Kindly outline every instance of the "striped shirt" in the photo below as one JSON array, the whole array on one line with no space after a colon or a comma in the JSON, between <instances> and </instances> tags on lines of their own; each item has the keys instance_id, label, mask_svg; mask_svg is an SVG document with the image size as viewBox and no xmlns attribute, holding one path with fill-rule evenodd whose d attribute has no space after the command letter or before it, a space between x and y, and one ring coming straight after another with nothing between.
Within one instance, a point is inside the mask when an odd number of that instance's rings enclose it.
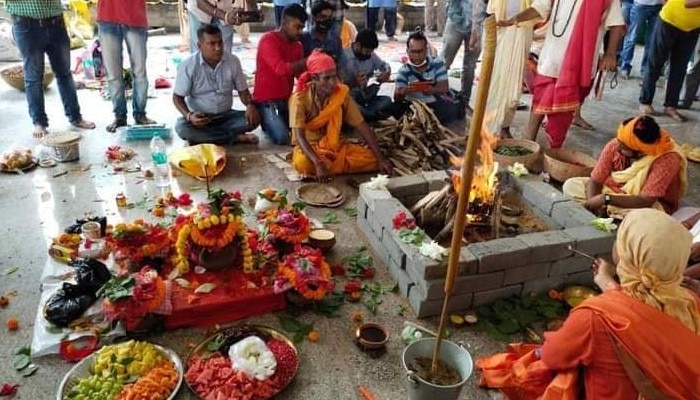
<instances>
[{"instance_id":1,"label":"striped shirt","mask_svg":"<svg viewBox=\"0 0 700 400\"><path fill-rule=\"evenodd\" d=\"M439 59L433 59L429 57L427 60L429 65L425 71L419 73L415 68L408 64L404 64L398 71L395 80L397 88L406 87L413 82L426 81L436 83L448 80L448 74L444 62ZM433 95L427 95L421 92L406 94L406 99L413 100L418 100L427 103L431 103L437 100Z\"/></svg>"},{"instance_id":2,"label":"striped shirt","mask_svg":"<svg viewBox=\"0 0 700 400\"><path fill-rule=\"evenodd\" d=\"M18 16L36 19L46 19L62 15L63 11L60 0L6 0L6 9L8 13L14 16Z\"/></svg>"}]
</instances>

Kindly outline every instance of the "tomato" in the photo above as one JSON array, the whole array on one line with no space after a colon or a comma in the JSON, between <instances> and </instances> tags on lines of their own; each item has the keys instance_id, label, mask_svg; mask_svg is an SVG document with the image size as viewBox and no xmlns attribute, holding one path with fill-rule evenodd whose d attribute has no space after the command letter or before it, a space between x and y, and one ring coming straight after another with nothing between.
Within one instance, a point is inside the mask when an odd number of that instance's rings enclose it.
<instances>
[{"instance_id":1,"label":"tomato","mask_svg":"<svg viewBox=\"0 0 700 400\"><path fill-rule=\"evenodd\" d=\"M63 360L71 362L76 362L81 360L94 352L99 344L99 336L89 335L91 336L85 336L72 340L65 339L60 342L59 354Z\"/></svg>"}]
</instances>

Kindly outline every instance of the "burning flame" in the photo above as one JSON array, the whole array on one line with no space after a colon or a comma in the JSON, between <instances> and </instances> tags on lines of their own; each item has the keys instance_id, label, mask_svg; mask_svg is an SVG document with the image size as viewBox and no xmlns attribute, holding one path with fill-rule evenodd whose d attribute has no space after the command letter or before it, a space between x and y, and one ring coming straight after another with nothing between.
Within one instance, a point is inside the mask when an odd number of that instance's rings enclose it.
<instances>
[{"instance_id":1,"label":"burning flame","mask_svg":"<svg viewBox=\"0 0 700 400\"><path fill-rule=\"evenodd\" d=\"M494 115L489 115L484 118L484 122L480 134L481 140L480 147L477 151L481 165L476 166L473 175L471 189L469 193L469 204L477 201L481 203L490 204L494 202L495 198L495 187L497 183L496 174L498 170L498 163L494 161L493 154L493 150L499 138L491 134L485 128ZM461 169L452 171L451 181L454 188L458 194L461 189ZM457 167L461 167L463 159L459 157L452 157L450 161Z\"/></svg>"}]
</instances>

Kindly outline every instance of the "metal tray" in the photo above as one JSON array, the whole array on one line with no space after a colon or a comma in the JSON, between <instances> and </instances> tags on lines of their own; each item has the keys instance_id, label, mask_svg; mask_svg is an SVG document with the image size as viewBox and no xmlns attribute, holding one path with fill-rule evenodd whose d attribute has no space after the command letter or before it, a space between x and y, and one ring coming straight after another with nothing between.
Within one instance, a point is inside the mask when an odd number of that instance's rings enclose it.
<instances>
[{"instance_id":1,"label":"metal tray","mask_svg":"<svg viewBox=\"0 0 700 400\"><path fill-rule=\"evenodd\" d=\"M96 352L77 363L64 377L60 383L56 396L56 400L64 400L64 397L77 382L79 379L87 377L91 375L90 368L96 356L97 352ZM174 364L179 376L178 382L167 400L171 400L175 398L182 384L184 374L184 370L182 362L180 358L173 350L154 344L153 345L156 349L164 355Z\"/></svg>"},{"instance_id":2,"label":"metal tray","mask_svg":"<svg viewBox=\"0 0 700 400\"><path fill-rule=\"evenodd\" d=\"M207 349L207 344L217 338L217 336L225 330L233 327L228 327L226 328L222 328L200 342L191 350L186 359L185 366L189 365L193 356L197 355L199 356L213 353ZM289 338L279 331L266 326L253 324L246 324L246 325L269 335L275 339L283 341L293 349L297 357L299 361L299 354L298 350L294 344ZM294 380L298 372L300 362L297 362L297 369L292 373L292 377L287 384L283 387L274 395L269 398L273 398L285 390ZM185 380L186 385L196 398L201 400L205 400L197 394L195 390L191 387L187 381Z\"/></svg>"}]
</instances>

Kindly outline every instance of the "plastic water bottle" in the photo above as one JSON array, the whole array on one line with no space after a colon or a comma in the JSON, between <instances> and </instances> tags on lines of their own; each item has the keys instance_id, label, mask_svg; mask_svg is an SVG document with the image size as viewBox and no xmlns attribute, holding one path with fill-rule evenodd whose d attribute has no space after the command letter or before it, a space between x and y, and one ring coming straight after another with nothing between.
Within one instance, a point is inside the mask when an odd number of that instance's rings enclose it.
<instances>
[{"instance_id":1,"label":"plastic water bottle","mask_svg":"<svg viewBox=\"0 0 700 400\"><path fill-rule=\"evenodd\" d=\"M95 78L93 61L91 57L86 57L83 59L83 63L84 75L85 79L91 80Z\"/></svg>"},{"instance_id":2,"label":"plastic water bottle","mask_svg":"<svg viewBox=\"0 0 700 400\"><path fill-rule=\"evenodd\" d=\"M155 134L150 144L151 156L154 168L154 176L156 187L166 187L170 185L171 177L169 168L165 142L163 140L158 134Z\"/></svg>"}]
</instances>

